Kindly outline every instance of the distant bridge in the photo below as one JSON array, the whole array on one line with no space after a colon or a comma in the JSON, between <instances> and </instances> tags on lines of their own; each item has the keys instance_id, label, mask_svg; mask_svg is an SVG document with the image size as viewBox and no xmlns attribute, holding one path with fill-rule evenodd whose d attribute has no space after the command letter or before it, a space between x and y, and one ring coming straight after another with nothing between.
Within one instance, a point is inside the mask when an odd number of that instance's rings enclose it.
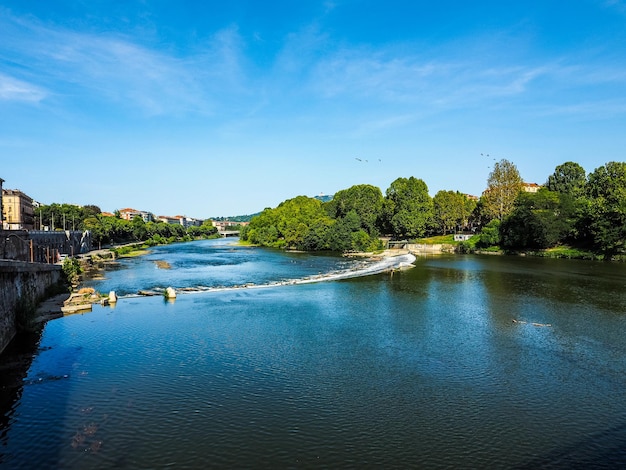
<instances>
[{"instance_id":1,"label":"distant bridge","mask_svg":"<svg viewBox=\"0 0 626 470\"><path fill-rule=\"evenodd\" d=\"M235 237L239 236L240 232L239 230L219 230L218 233L223 237Z\"/></svg>"}]
</instances>

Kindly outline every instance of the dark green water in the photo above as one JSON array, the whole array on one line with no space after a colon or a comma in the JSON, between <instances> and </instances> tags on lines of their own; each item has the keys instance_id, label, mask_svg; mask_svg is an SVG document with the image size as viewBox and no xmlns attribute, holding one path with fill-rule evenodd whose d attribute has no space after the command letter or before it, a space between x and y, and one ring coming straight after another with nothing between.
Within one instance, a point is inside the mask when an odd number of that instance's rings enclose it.
<instances>
[{"instance_id":1,"label":"dark green water","mask_svg":"<svg viewBox=\"0 0 626 470\"><path fill-rule=\"evenodd\" d=\"M45 328L28 371L4 415L0 437L0 467L9 468L620 468L626 464L626 265L503 257L449 257L419 259L411 270L347 280L187 294L170 304L161 298L122 298L115 308L95 307L93 312L50 321ZM350 268L352 263L343 259L227 246L222 240L160 247L147 257L130 260L95 285L102 291L130 292L158 287L226 286L250 282L261 284ZM154 260L169 261L171 270L157 269Z\"/></svg>"}]
</instances>

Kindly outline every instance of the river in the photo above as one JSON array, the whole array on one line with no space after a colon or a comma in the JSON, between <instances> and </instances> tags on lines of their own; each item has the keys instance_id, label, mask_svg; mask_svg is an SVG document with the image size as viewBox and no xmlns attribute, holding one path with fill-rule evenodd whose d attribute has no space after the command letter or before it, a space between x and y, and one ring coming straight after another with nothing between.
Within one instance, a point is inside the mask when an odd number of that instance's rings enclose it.
<instances>
[{"instance_id":1,"label":"river","mask_svg":"<svg viewBox=\"0 0 626 470\"><path fill-rule=\"evenodd\" d=\"M40 336L13 347L0 366L13 374L13 388L3 382L5 408L0 427L0 468L472 468L623 468L626 464L626 265L584 261L485 256L447 256L418 258L411 269L346 279L325 276L364 268L363 261L230 245L230 240L211 240L157 247L147 256L123 260L105 278L87 283L104 292L115 290L121 297L115 308L95 306L92 312L69 316L48 322ZM133 295L138 291L166 288L189 289L174 301ZM30 358L23 372L10 369L16 355ZM290 281L317 277L320 282L294 283Z\"/></svg>"}]
</instances>

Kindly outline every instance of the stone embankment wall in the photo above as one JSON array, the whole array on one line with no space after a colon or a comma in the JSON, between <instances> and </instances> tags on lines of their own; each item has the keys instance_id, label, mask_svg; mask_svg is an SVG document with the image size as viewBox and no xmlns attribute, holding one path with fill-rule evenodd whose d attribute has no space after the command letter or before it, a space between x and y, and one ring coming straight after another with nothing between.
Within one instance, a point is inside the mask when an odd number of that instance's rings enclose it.
<instances>
[{"instance_id":1,"label":"stone embankment wall","mask_svg":"<svg viewBox=\"0 0 626 470\"><path fill-rule=\"evenodd\" d=\"M407 244L406 247L412 254L419 255L430 255L446 253L452 253L456 250L453 245L445 244Z\"/></svg>"},{"instance_id":2,"label":"stone embankment wall","mask_svg":"<svg viewBox=\"0 0 626 470\"><path fill-rule=\"evenodd\" d=\"M61 278L61 267L57 265L0 260L0 354L15 335L17 330L16 314L20 305L34 305L42 299L47 288L59 282Z\"/></svg>"}]
</instances>

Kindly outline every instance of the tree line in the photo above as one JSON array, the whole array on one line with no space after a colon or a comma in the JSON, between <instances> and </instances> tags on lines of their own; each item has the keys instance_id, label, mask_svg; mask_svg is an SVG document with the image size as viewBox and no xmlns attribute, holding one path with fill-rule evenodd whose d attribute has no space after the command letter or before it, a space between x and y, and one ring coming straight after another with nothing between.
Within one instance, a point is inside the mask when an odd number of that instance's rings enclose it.
<instances>
[{"instance_id":1,"label":"tree line","mask_svg":"<svg viewBox=\"0 0 626 470\"><path fill-rule=\"evenodd\" d=\"M341 252L374 250L382 247L381 235L407 240L459 231L469 231L476 234L472 243L465 246L483 248L496 246L511 251L549 248L565 244L590 250L609 258L624 251L626 234L626 162L610 162L587 174L579 164L570 161L558 166L536 193L525 192L521 176L513 163L504 159L496 163L487 180L487 188L478 200L456 191L442 189L431 199L426 182L415 177L395 179L383 195L379 188L368 184L356 185L336 193L333 199L327 202L304 196L288 199L274 208L267 208L253 218L241 233L242 240L262 246L313 251L328 250Z\"/></svg>"},{"instance_id":2,"label":"tree line","mask_svg":"<svg viewBox=\"0 0 626 470\"><path fill-rule=\"evenodd\" d=\"M165 222L145 222L141 216L137 216L129 221L119 217L119 211L114 217L102 215L99 207L95 205L78 206L70 204L60 204L55 203L48 205L43 205L35 210L36 228L47 226L53 230L62 229L71 230L90 231L95 244L100 245L115 244L135 242L145 242L149 245L155 245L202 238L211 238L219 236L217 228L212 225L211 220L207 220L200 226L191 226L186 228L181 225L170 224Z\"/></svg>"},{"instance_id":3,"label":"tree line","mask_svg":"<svg viewBox=\"0 0 626 470\"><path fill-rule=\"evenodd\" d=\"M413 177L405 178L401 177L392 182L384 196L379 188L366 184L356 185L336 193L331 201L323 202L316 198L300 196L285 201L275 208L267 208L251 220L249 225L242 230L241 237L244 241L263 246L311 251L327 250L340 252L376 250L382 248L381 234L390 234L397 239L407 239L420 237L433 230L435 221L438 225L437 229L444 232L468 225L476 203L465 195L452 191L442 191L433 198L428 195L428 187L423 180Z\"/></svg>"},{"instance_id":4,"label":"tree line","mask_svg":"<svg viewBox=\"0 0 626 470\"><path fill-rule=\"evenodd\" d=\"M535 193L518 192L502 199L501 203L505 209L482 229L480 243L485 246L498 245L506 250L517 251L552 248L562 244L592 251L608 259L624 253L626 236L626 162L609 162L588 174L578 163L568 162L556 167L554 173L549 176L544 186ZM501 180L514 181L516 170L512 164L508 174L502 176ZM497 180L487 191L497 193L499 188ZM493 215L493 195L490 202L485 198L485 205L490 207Z\"/></svg>"}]
</instances>

